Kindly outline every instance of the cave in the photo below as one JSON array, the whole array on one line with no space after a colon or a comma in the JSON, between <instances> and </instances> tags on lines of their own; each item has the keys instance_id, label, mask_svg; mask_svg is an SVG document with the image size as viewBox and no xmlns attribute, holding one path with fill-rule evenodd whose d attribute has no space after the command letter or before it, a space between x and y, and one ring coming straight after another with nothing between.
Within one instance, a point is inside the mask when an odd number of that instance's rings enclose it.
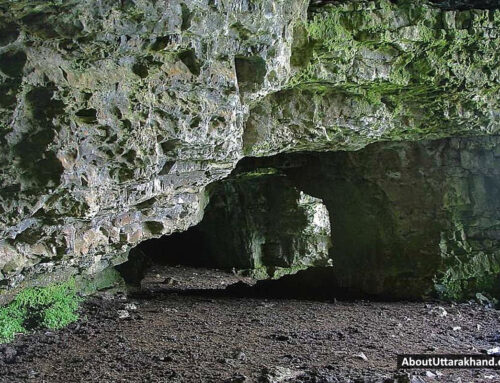
<instances>
[{"instance_id":1,"label":"cave","mask_svg":"<svg viewBox=\"0 0 500 383\"><path fill-rule=\"evenodd\" d=\"M331 245L330 218L326 208L320 199L309 196L294 186L285 174L274 168L254 168L243 172L237 171L228 178L210 185L207 190L208 201L202 221L184 232L172 234L143 242L131 251L130 262L135 270L141 258L145 268L150 264L179 265L198 267L207 267L237 271L245 275L250 275L258 279L275 278L311 267L329 266L332 262L329 253ZM126 264L118 266L119 270L127 270L131 268Z\"/></svg>"},{"instance_id":2,"label":"cave","mask_svg":"<svg viewBox=\"0 0 500 383\"><path fill-rule=\"evenodd\" d=\"M408 365L405 360L453 355L453 361L497 362L500 355L500 198L500 2L496 0L100 0L36 1L0 1L0 382L134 382L273 383L284 382L411 383L500 381L498 369Z\"/></svg>"},{"instance_id":3,"label":"cave","mask_svg":"<svg viewBox=\"0 0 500 383\"><path fill-rule=\"evenodd\" d=\"M302 292L290 290L289 296L318 294L319 298L367 297L371 299L405 299L473 297L478 290L498 297L500 274L495 265L496 253L487 254L488 249L497 246L496 221L486 221L478 228L477 217L488 213L498 205L495 195L500 191L500 186L494 176L499 159L496 155L496 141L490 143L488 150L476 148L477 141L463 138L432 141L374 144L357 152L317 153L303 152L258 158L250 157L242 159L228 178L209 185L206 192L208 201L201 221L187 230L140 243L131 253L133 269L143 262L142 270L156 264L222 269L261 279L277 279L289 274L297 274L293 280L301 285ZM315 269L326 290L319 293L315 285L310 288L316 293L306 293ZM460 170L465 158L475 158L467 166L469 174ZM383 168L378 167L381 162L388 164ZM118 267L127 270L127 263ZM457 227L462 231L457 238Z\"/></svg>"}]
</instances>

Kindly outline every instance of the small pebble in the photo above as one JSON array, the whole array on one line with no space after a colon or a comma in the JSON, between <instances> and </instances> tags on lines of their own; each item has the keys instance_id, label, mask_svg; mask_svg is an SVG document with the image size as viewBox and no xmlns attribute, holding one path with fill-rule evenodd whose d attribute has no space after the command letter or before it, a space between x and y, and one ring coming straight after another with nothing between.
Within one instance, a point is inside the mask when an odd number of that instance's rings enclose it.
<instances>
[{"instance_id":1,"label":"small pebble","mask_svg":"<svg viewBox=\"0 0 500 383\"><path fill-rule=\"evenodd\" d=\"M129 303L125 305L125 309L127 310L131 310L132 311L137 310L137 305L133 303Z\"/></svg>"},{"instance_id":2,"label":"small pebble","mask_svg":"<svg viewBox=\"0 0 500 383\"><path fill-rule=\"evenodd\" d=\"M126 310L118 310L117 312L119 319L124 319L130 317L130 315L128 311Z\"/></svg>"},{"instance_id":3,"label":"small pebble","mask_svg":"<svg viewBox=\"0 0 500 383\"><path fill-rule=\"evenodd\" d=\"M495 347L493 348L489 349L485 352L489 355L500 355L500 347Z\"/></svg>"},{"instance_id":4,"label":"small pebble","mask_svg":"<svg viewBox=\"0 0 500 383\"><path fill-rule=\"evenodd\" d=\"M365 361L368 361L368 359L366 355L362 352L359 353L354 356Z\"/></svg>"},{"instance_id":5,"label":"small pebble","mask_svg":"<svg viewBox=\"0 0 500 383\"><path fill-rule=\"evenodd\" d=\"M436 374L434 374L434 373L430 371L426 371L426 375L427 377L432 379L436 378Z\"/></svg>"}]
</instances>

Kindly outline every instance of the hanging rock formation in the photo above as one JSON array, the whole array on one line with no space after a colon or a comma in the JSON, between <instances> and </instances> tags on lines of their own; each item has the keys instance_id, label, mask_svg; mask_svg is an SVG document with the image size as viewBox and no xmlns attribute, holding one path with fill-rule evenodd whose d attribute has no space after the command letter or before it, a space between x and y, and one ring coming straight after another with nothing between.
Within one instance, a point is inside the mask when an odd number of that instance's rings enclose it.
<instances>
[{"instance_id":1,"label":"hanging rock formation","mask_svg":"<svg viewBox=\"0 0 500 383\"><path fill-rule=\"evenodd\" d=\"M0 137L1 143L0 214L0 279L3 301L20 286L64 278L76 274L92 274L126 260L129 249L145 239L185 230L201 221L208 198L204 187L227 176L244 156L268 156L282 152L356 150L376 141L395 141L498 134L500 126L499 79L500 12L494 1L321 1L291 0L134 0L0 1ZM393 163L378 162L380 172ZM428 229L417 225L415 231Z\"/></svg>"}]
</instances>

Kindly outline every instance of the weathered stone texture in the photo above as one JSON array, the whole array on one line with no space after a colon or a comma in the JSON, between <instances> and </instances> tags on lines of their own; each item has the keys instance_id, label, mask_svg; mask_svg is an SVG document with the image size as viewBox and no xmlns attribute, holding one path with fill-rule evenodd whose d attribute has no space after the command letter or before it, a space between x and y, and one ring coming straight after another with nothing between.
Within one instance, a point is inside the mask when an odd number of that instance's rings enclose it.
<instances>
[{"instance_id":1,"label":"weathered stone texture","mask_svg":"<svg viewBox=\"0 0 500 383\"><path fill-rule=\"evenodd\" d=\"M228 174L242 154L241 143L242 129L248 102L281 87L287 80L294 22L305 17L306 1L251 2L247 1L96 1L2 2L0 66L2 72L1 163L2 168L0 278L12 287L31 274L53 272L62 267L91 273L113 262L133 245L146 238L185 229L201 220L204 204L203 186ZM259 61L264 63L257 82L236 65L240 63ZM239 92L238 76L249 86Z\"/></svg>"},{"instance_id":2,"label":"weathered stone texture","mask_svg":"<svg viewBox=\"0 0 500 383\"><path fill-rule=\"evenodd\" d=\"M475 136L499 132L499 38L500 11L493 9L457 11L435 7L423 1L346 1L315 8L308 21L308 0L96 0L12 1L0 0L0 255L0 281L2 289L15 287L38 276L46 278L77 273L92 274L110 265L122 262L132 246L146 239L187 229L201 220L206 202L205 185L226 177L244 155L266 156L284 151L358 149L372 142L383 140L415 140L467 134Z\"/></svg>"},{"instance_id":3,"label":"weathered stone texture","mask_svg":"<svg viewBox=\"0 0 500 383\"><path fill-rule=\"evenodd\" d=\"M269 96L252 108L244 133L244 147L246 155L263 156L284 151L317 150L356 150L369 143L384 140L410 140L433 139L458 135L474 135L498 133L500 128L499 86L500 76L500 11L485 10L455 11L443 11L422 2L401 1L396 4L381 0L373 2L336 2L316 10L307 24L297 24L292 59L294 74L286 88Z\"/></svg>"}]
</instances>

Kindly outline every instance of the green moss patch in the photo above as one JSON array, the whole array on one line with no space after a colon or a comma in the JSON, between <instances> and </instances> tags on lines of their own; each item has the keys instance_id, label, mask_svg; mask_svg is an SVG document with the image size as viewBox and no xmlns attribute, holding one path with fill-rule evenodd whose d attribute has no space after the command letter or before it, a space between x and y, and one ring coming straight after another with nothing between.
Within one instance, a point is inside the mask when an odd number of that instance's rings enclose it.
<instances>
[{"instance_id":1,"label":"green moss patch","mask_svg":"<svg viewBox=\"0 0 500 383\"><path fill-rule=\"evenodd\" d=\"M497 32L500 28L500 12L483 10L448 12L437 9L425 1L401 1L396 5L387 0L378 1L342 2L315 12L305 27L309 37L307 44L313 47L313 56L308 66L298 73L292 84L324 81L337 84L350 82L359 84L383 81L402 86L416 84L451 87L463 84L482 87L493 84L499 56Z\"/></svg>"},{"instance_id":2,"label":"green moss patch","mask_svg":"<svg viewBox=\"0 0 500 383\"><path fill-rule=\"evenodd\" d=\"M376 1L340 2L323 7L312 13L309 21L302 26L308 38L302 38L300 45L293 48L298 52L311 51L307 63L302 63L289 83L289 87L309 90L330 89L334 91L357 92L370 104L377 106L386 106L396 114L415 120L413 125L418 125L421 119L445 124L466 109L483 112L477 114L477 126L488 126L487 111L495 108L499 92L498 79L500 11L476 10L456 12L439 10L426 1L401 1L395 4L387 0ZM434 115L430 118L424 118L429 113Z\"/></svg>"},{"instance_id":3,"label":"green moss patch","mask_svg":"<svg viewBox=\"0 0 500 383\"><path fill-rule=\"evenodd\" d=\"M477 292L496 298L500 297L500 254L496 253L474 252L472 248L467 252L463 251L463 254L448 254L445 258L446 267L444 273L436 278L436 289L441 298L456 300L460 300L473 298Z\"/></svg>"},{"instance_id":4,"label":"green moss patch","mask_svg":"<svg viewBox=\"0 0 500 383\"><path fill-rule=\"evenodd\" d=\"M67 282L43 287L27 288L17 295L15 299L8 305L0 308L0 342L7 342L12 340L17 333L25 333L40 328L58 329L63 327L72 322L76 321L79 317L77 312L81 299L77 294L74 279Z\"/></svg>"}]
</instances>

